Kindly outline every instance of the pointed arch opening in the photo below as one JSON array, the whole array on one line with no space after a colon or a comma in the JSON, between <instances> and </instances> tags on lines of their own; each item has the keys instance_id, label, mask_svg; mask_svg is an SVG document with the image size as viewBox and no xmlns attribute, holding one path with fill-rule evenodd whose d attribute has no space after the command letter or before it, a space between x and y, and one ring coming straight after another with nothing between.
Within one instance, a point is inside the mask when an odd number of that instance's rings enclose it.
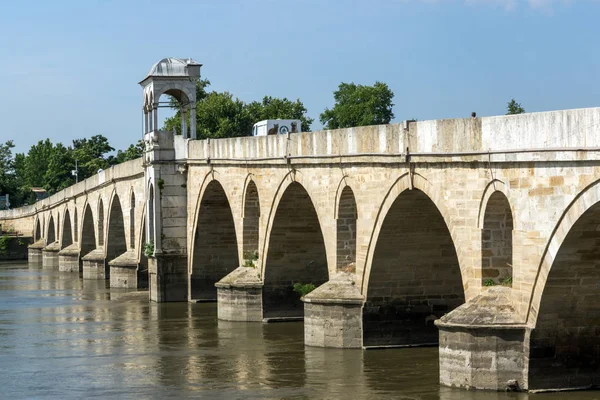
<instances>
[{"instance_id":1,"label":"pointed arch opening","mask_svg":"<svg viewBox=\"0 0 600 400\"><path fill-rule=\"evenodd\" d=\"M114 259L127 251L124 217L119 197L116 193L112 199L112 203L110 207L107 229L106 260L110 261Z\"/></svg>"},{"instance_id":2,"label":"pointed arch opening","mask_svg":"<svg viewBox=\"0 0 600 400\"><path fill-rule=\"evenodd\" d=\"M363 345L368 346L397 345L425 345L438 343L438 331L434 325L434 321L455 308L464 303L464 292L457 254L450 233L440 212L431 199L422 191L415 189L402 191L385 216L383 223L376 242L368 283L367 296L363 311Z\"/></svg>"},{"instance_id":3,"label":"pointed arch opening","mask_svg":"<svg viewBox=\"0 0 600 400\"><path fill-rule=\"evenodd\" d=\"M591 386L596 387L600 385L600 218L600 203L596 203L578 218L560 246L552 264L543 290L535 329L531 332L529 379L529 389L570 388Z\"/></svg>"},{"instance_id":4,"label":"pointed arch opening","mask_svg":"<svg viewBox=\"0 0 600 400\"><path fill-rule=\"evenodd\" d=\"M342 271L354 273L356 270L356 245L357 223L357 208L354 193L350 187L346 186L343 190L339 201L337 217L337 237L336 235L337 253L336 258L338 271Z\"/></svg>"},{"instance_id":5,"label":"pointed arch opening","mask_svg":"<svg viewBox=\"0 0 600 400\"><path fill-rule=\"evenodd\" d=\"M34 238L36 242L41 239L42 235L40 220L39 217L36 222L34 234Z\"/></svg>"},{"instance_id":6,"label":"pointed arch opening","mask_svg":"<svg viewBox=\"0 0 600 400\"><path fill-rule=\"evenodd\" d=\"M482 282L483 286L502 285L512 287L513 271L513 244L512 240L513 230L513 220L511 208L507 198L502 192L496 191L490 197L486 207L484 216L481 240L481 248Z\"/></svg>"},{"instance_id":7,"label":"pointed arch opening","mask_svg":"<svg viewBox=\"0 0 600 400\"><path fill-rule=\"evenodd\" d=\"M60 213L59 211L57 215L56 226L56 237L58 241L61 236L60 234L61 228L61 222Z\"/></svg>"},{"instance_id":8,"label":"pointed arch opening","mask_svg":"<svg viewBox=\"0 0 600 400\"><path fill-rule=\"evenodd\" d=\"M73 216L74 220L73 227L73 236L74 234L73 240L76 242L78 242L78 214L76 206L75 206L74 210L74 214Z\"/></svg>"},{"instance_id":9,"label":"pointed arch opening","mask_svg":"<svg viewBox=\"0 0 600 400\"><path fill-rule=\"evenodd\" d=\"M63 249L73 243L72 236L72 231L70 215L68 208L65 212L62 233L63 231L61 242L61 249Z\"/></svg>"},{"instance_id":10,"label":"pointed arch opening","mask_svg":"<svg viewBox=\"0 0 600 400\"><path fill-rule=\"evenodd\" d=\"M130 198L129 221L129 235L130 245L132 249L135 249L135 195L133 191L132 190Z\"/></svg>"},{"instance_id":11,"label":"pointed arch opening","mask_svg":"<svg viewBox=\"0 0 600 400\"><path fill-rule=\"evenodd\" d=\"M197 218L193 252L192 269L190 279L190 296L192 300L215 301L217 292L214 284L240 265L239 261L235 226L229 202L222 186L218 181L214 180L206 186L200 205Z\"/></svg>"},{"instance_id":12,"label":"pointed arch opening","mask_svg":"<svg viewBox=\"0 0 600 400\"><path fill-rule=\"evenodd\" d=\"M294 291L294 284L320 286L328 280L327 258L324 241L317 213L309 194L300 183L294 182L287 187L277 207L269 239L268 253L265 261L263 295L263 317L268 318L299 317L304 316L304 308L300 298L300 294Z\"/></svg>"},{"instance_id":13,"label":"pointed arch opening","mask_svg":"<svg viewBox=\"0 0 600 400\"><path fill-rule=\"evenodd\" d=\"M102 199L100 198L98 202L98 243L99 247L104 245L104 207Z\"/></svg>"},{"instance_id":14,"label":"pointed arch opening","mask_svg":"<svg viewBox=\"0 0 600 400\"><path fill-rule=\"evenodd\" d=\"M247 187L244 202L243 235L243 253L244 259L250 260L254 260L258 259L259 228L260 208L259 196L257 187L254 181L250 181Z\"/></svg>"},{"instance_id":15,"label":"pointed arch opening","mask_svg":"<svg viewBox=\"0 0 600 400\"><path fill-rule=\"evenodd\" d=\"M82 267L82 263L81 259L92 251L96 248L95 225L91 206L87 204L84 211L83 216L81 231L80 252L80 271Z\"/></svg>"},{"instance_id":16,"label":"pointed arch opening","mask_svg":"<svg viewBox=\"0 0 600 400\"><path fill-rule=\"evenodd\" d=\"M52 215L50 215L48 226L47 240L46 244L50 244L55 242L56 240L56 232L55 228L54 219Z\"/></svg>"},{"instance_id":17,"label":"pointed arch opening","mask_svg":"<svg viewBox=\"0 0 600 400\"><path fill-rule=\"evenodd\" d=\"M152 243L154 246L155 240L155 229L154 216L155 218L154 188L151 184L149 188L148 207L148 215L147 222L148 220L147 243Z\"/></svg>"}]
</instances>

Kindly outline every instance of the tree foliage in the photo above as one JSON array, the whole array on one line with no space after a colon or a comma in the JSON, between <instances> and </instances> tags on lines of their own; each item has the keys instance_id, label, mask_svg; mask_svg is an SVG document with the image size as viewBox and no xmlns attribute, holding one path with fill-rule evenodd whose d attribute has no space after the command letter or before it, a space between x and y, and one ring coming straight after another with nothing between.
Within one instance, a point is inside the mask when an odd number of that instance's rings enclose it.
<instances>
[{"instance_id":1,"label":"tree foliage","mask_svg":"<svg viewBox=\"0 0 600 400\"><path fill-rule=\"evenodd\" d=\"M326 129L332 129L381 124L388 124L394 117L392 109L394 105L392 101L394 94L385 83L377 82L372 86L360 85L342 82L334 93L334 97L335 103L332 109L326 108L324 112L320 114L320 120Z\"/></svg>"},{"instance_id":2,"label":"tree foliage","mask_svg":"<svg viewBox=\"0 0 600 400\"><path fill-rule=\"evenodd\" d=\"M196 85L197 102L196 107L196 129L199 139L247 136L251 134L254 123L266 119L300 119L302 124L302 131L310 131L310 126L313 120L307 116L307 110L300 100L292 101L285 98L278 98L270 96L264 96L262 100L246 103L228 92L207 92L207 88L211 83L207 80L199 80ZM178 110L175 115L165 120L164 129L181 134L181 117ZM180 108L176 100L171 99L171 105L175 108Z\"/></svg>"},{"instance_id":3,"label":"tree foliage","mask_svg":"<svg viewBox=\"0 0 600 400\"><path fill-rule=\"evenodd\" d=\"M514 98L507 103L507 111L506 115L512 115L525 113L525 109L524 109L519 102L518 104Z\"/></svg>"}]
</instances>

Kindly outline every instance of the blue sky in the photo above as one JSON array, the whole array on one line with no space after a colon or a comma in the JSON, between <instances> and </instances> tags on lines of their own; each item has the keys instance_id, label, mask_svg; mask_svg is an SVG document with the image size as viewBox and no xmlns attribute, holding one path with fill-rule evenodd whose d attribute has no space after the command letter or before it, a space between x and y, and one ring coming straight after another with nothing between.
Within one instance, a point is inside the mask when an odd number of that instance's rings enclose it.
<instances>
[{"instance_id":1,"label":"blue sky","mask_svg":"<svg viewBox=\"0 0 600 400\"><path fill-rule=\"evenodd\" d=\"M19 152L27 151L32 144L47 137L71 145L71 140L103 133L117 150L125 147L142 137L142 91L138 84L154 62L165 57L192 57L203 64L202 75L211 81L213 90L228 91L245 101L259 100L265 95L302 99L314 121L312 129L319 129L318 115L333 104L333 92L341 81L364 84L385 81L395 93L394 120L466 117L474 110L479 116L504 114L507 101L514 97L529 111L600 106L599 0L395 0L345 1L309 0L201 1L5 1L0 10L0 76L4 79L0 101L0 142L13 139Z\"/></svg>"}]
</instances>

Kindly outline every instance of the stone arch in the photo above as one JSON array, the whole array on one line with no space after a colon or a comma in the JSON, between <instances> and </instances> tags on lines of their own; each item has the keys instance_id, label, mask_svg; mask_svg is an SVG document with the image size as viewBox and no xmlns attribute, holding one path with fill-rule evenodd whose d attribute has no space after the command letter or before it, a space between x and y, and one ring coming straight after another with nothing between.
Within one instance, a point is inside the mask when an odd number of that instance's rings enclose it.
<instances>
[{"instance_id":1,"label":"stone arch","mask_svg":"<svg viewBox=\"0 0 600 400\"><path fill-rule=\"evenodd\" d=\"M52 214L51 213L48 222L46 238L46 244L50 244L56 241L56 233L54 221Z\"/></svg>"},{"instance_id":2,"label":"stone arch","mask_svg":"<svg viewBox=\"0 0 600 400\"><path fill-rule=\"evenodd\" d=\"M148 224L148 230L147 239L148 243L155 243L155 204L154 185L150 183L148 191L149 196L148 199L148 206L147 210L148 218L147 220Z\"/></svg>"},{"instance_id":3,"label":"stone arch","mask_svg":"<svg viewBox=\"0 0 600 400\"><path fill-rule=\"evenodd\" d=\"M80 244L80 259L92 251L96 248L96 244L95 225L93 215L92 208L90 204L86 202L83 207L83 216L81 225Z\"/></svg>"},{"instance_id":4,"label":"stone arch","mask_svg":"<svg viewBox=\"0 0 600 400\"><path fill-rule=\"evenodd\" d=\"M488 198L483 216L483 221L481 233L481 258L482 284L487 285L490 283L499 284L512 287L513 269L513 227L514 229L513 216L510 204L505 194L500 191L494 191Z\"/></svg>"},{"instance_id":5,"label":"stone arch","mask_svg":"<svg viewBox=\"0 0 600 400\"><path fill-rule=\"evenodd\" d=\"M350 186L344 186L340 194L336 209L336 223L337 227L336 236L336 244L337 249L336 256L336 270L355 273L356 269L356 250L357 220L358 218L357 207L354 193Z\"/></svg>"},{"instance_id":6,"label":"stone arch","mask_svg":"<svg viewBox=\"0 0 600 400\"><path fill-rule=\"evenodd\" d=\"M112 198L109 204L107 230L107 237L105 249L106 260L110 261L121 255L127 251L127 246L123 211L120 199L116 192L113 192Z\"/></svg>"},{"instance_id":7,"label":"stone arch","mask_svg":"<svg viewBox=\"0 0 600 400\"><path fill-rule=\"evenodd\" d=\"M207 183L199 198L199 205L196 217L193 243L189 298L193 300L215 301L217 292L214 284L239 266L239 261L235 226L229 200L220 182L214 179Z\"/></svg>"},{"instance_id":8,"label":"stone arch","mask_svg":"<svg viewBox=\"0 0 600 400\"><path fill-rule=\"evenodd\" d=\"M130 197L129 220L129 238L130 246L133 250L134 249L136 248L135 241L135 194L132 188L131 190Z\"/></svg>"},{"instance_id":9,"label":"stone arch","mask_svg":"<svg viewBox=\"0 0 600 400\"><path fill-rule=\"evenodd\" d=\"M34 227L34 241L36 242L41 239L42 233L41 235L42 230L40 222L40 218L36 216L36 219Z\"/></svg>"},{"instance_id":10,"label":"stone arch","mask_svg":"<svg viewBox=\"0 0 600 400\"><path fill-rule=\"evenodd\" d=\"M55 225L56 229L56 240L59 240L61 236L60 234L61 230L61 220L60 211L58 211Z\"/></svg>"},{"instance_id":11,"label":"stone arch","mask_svg":"<svg viewBox=\"0 0 600 400\"><path fill-rule=\"evenodd\" d=\"M102 199L100 195L98 202L98 214L97 212L98 218L98 244L100 247L104 246L104 231L105 233L104 224L104 205Z\"/></svg>"},{"instance_id":12,"label":"stone arch","mask_svg":"<svg viewBox=\"0 0 600 400\"><path fill-rule=\"evenodd\" d=\"M588 387L597 387L600 383L600 291L600 200L593 203L586 203L589 207L576 219L559 245L554 256L549 270L544 270L543 288L534 329L531 334L529 363L529 389L535 389ZM575 215L567 213L566 218L570 220Z\"/></svg>"},{"instance_id":13,"label":"stone arch","mask_svg":"<svg viewBox=\"0 0 600 400\"><path fill-rule=\"evenodd\" d=\"M137 237L138 243L137 249L138 270L137 274L138 278L138 288L148 288L149 282L148 257L144 254L144 250L146 241L145 228L145 205L142 211L141 224L139 228Z\"/></svg>"},{"instance_id":14,"label":"stone arch","mask_svg":"<svg viewBox=\"0 0 600 400\"><path fill-rule=\"evenodd\" d=\"M250 179L247 183L244 191L243 210L243 255L244 259L258 259L259 233L260 205L260 198L257 186L254 181Z\"/></svg>"},{"instance_id":15,"label":"stone arch","mask_svg":"<svg viewBox=\"0 0 600 400\"><path fill-rule=\"evenodd\" d=\"M312 284L317 287L326 282L328 278L328 273L326 249L320 222L312 200L310 196L303 185L293 179L285 188L280 197L276 195L277 202L271 227L268 237L268 250L264 256L263 317L268 318L291 317L303 317L303 304L300 299L300 294L294 292L293 285L297 283L304 284Z\"/></svg>"},{"instance_id":16,"label":"stone arch","mask_svg":"<svg viewBox=\"0 0 600 400\"><path fill-rule=\"evenodd\" d=\"M72 230L70 214L68 208L65 211L63 225L61 243L61 249L63 249L73 243L72 234Z\"/></svg>"},{"instance_id":17,"label":"stone arch","mask_svg":"<svg viewBox=\"0 0 600 400\"><path fill-rule=\"evenodd\" d=\"M380 216L381 222L375 234L363 289L366 299L363 311L363 345L368 346L391 345L414 345L433 344L438 342L438 333L434 321L465 302L465 294L460 266L454 241L442 212L435 201L419 187L426 187L420 179L413 180L414 186L400 177L384 202Z\"/></svg>"}]
</instances>

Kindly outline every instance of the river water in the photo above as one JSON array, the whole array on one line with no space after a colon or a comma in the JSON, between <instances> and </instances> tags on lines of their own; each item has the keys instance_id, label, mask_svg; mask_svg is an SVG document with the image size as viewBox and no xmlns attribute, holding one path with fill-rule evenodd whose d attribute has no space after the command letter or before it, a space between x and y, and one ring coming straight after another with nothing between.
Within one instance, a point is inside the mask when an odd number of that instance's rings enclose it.
<instances>
[{"instance_id":1,"label":"river water","mask_svg":"<svg viewBox=\"0 0 600 400\"><path fill-rule=\"evenodd\" d=\"M108 289L104 281L84 281L75 275L24 263L0 264L0 399L83 398L156 399L178 398L255 399L375 399L379 398L469 400L492 399L600 399L600 392L576 392L531 395L457 390L438 386L437 348L371 350L341 350L304 347L302 322L261 324L217 321L215 304L149 303L147 292Z\"/></svg>"}]
</instances>

